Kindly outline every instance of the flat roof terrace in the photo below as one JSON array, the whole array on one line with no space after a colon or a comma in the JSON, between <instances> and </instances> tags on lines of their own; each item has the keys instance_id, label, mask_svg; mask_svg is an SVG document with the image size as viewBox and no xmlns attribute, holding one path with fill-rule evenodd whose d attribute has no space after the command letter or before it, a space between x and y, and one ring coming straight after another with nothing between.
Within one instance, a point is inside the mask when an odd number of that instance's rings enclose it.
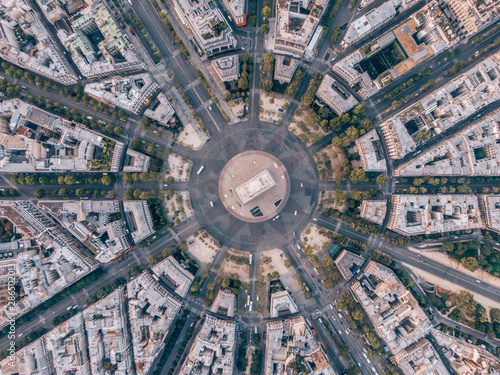
<instances>
[{"instance_id":1,"label":"flat roof terrace","mask_svg":"<svg viewBox=\"0 0 500 375\"><path fill-rule=\"evenodd\" d=\"M249 222L259 222L267 220L277 215L285 205L290 191L289 176L283 164L275 157L265 152L259 151L246 151L235 156L225 166L220 176L219 183L219 195L226 209L234 216L241 220Z\"/></svg>"},{"instance_id":2,"label":"flat roof terrace","mask_svg":"<svg viewBox=\"0 0 500 375\"><path fill-rule=\"evenodd\" d=\"M267 167L260 170L246 180L239 184L234 190L243 205L245 205L249 203L271 189L277 185L277 184Z\"/></svg>"}]
</instances>

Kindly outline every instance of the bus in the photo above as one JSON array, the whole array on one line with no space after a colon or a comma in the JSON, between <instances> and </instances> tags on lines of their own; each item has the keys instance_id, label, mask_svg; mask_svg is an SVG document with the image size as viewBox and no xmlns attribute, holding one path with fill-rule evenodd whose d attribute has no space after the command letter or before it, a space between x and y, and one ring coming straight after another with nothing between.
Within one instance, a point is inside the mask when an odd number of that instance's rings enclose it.
<instances>
[{"instance_id":1,"label":"bus","mask_svg":"<svg viewBox=\"0 0 500 375\"><path fill-rule=\"evenodd\" d=\"M197 171L197 175L198 175L203 171L204 167L205 166L201 166L199 170Z\"/></svg>"}]
</instances>

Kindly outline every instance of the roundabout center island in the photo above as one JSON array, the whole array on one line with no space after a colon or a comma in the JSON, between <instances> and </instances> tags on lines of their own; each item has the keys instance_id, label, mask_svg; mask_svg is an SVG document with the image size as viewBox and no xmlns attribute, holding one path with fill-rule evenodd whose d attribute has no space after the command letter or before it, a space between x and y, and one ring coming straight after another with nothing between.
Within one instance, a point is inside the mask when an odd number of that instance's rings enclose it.
<instances>
[{"instance_id":1,"label":"roundabout center island","mask_svg":"<svg viewBox=\"0 0 500 375\"><path fill-rule=\"evenodd\" d=\"M221 201L229 212L238 219L248 222L262 222L277 216L285 205L290 192L290 184L288 172L280 160L268 153L256 150L241 153L235 156L226 164L221 173L218 188Z\"/></svg>"}]
</instances>

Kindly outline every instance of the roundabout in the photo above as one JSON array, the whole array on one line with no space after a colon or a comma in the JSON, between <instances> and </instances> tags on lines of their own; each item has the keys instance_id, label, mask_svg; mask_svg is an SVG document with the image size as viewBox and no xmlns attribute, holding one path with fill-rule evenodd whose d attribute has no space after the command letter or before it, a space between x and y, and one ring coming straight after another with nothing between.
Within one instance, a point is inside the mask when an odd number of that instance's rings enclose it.
<instances>
[{"instance_id":1,"label":"roundabout","mask_svg":"<svg viewBox=\"0 0 500 375\"><path fill-rule=\"evenodd\" d=\"M295 233L300 233L310 220L316 206L319 187L317 169L312 155L299 139L289 132L286 127L257 121L239 123L225 127L223 131L214 135L198 152L189 186L192 207L199 223L216 239L227 246L247 251L272 248L289 241Z\"/></svg>"}]
</instances>

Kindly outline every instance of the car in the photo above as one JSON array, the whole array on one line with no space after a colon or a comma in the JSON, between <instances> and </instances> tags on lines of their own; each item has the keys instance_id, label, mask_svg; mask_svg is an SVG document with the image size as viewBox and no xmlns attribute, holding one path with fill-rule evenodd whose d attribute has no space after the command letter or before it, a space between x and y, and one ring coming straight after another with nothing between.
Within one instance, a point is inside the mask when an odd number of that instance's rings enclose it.
<instances>
[{"instance_id":1,"label":"car","mask_svg":"<svg viewBox=\"0 0 500 375\"><path fill-rule=\"evenodd\" d=\"M300 259L301 255L300 257L300 253L297 252L297 255Z\"/></svg>"},{"instance_id":2,"label":"car","mask_svg":"<svg viewBox=\"0 0 500 375\"><path fill-rule=\"evenodd\" d=\"M14 256L13 255L13 252L9 252L8 255L10 257Z\"/></svg>"},{"instance_id":3,"label":"car","mask_svg":"<svg viewBox=\"0 0 500 375\"><path fill-rule=\"evenodd\" d=\"M24 334L25 333L20 333L18 336L18 338L22 337Z\"/></svg>"},{"instance_id":4,"label":"car","mask_svg":"<svg viewBox=\"0 0 500 375\"><path fill-rule=\"evenodd\" d=\"M214 207L214 205L213 201L210 201L210 206L213 207Z\"/></svg>"},{"instance_id":5,"label":"car","mask_svg":"<svg viewBox=\"0 0 500 375\"><path fill-rule=\"evenodd\" d=\"M301 248L299 244L297 244L297 247L300 251Z\"/></svg>"},{"instance_id":6,"label":"car","mask_svg":"<svg viewBox=\"0 0 500 375\"><path fill-rule=\"evenodd\" d=\"M481 280L476 279L475 281L480 284L482 283Z\"/></svg>"},{"instance_id":7,"label":"car","mask_svg":"<svg viewBox=\"0 0 500 375\"><path fill-rule=\"evenodd\" d=\"M304 266L307 266L306 262L304 262Z\"/></svg>"},{"instance_id":8,"label":"car","mask_svg":"<svg viewBox=\"0 0 500 375\"><path fill-rule=\"evenodd\" d=\"M317 218L313 218L313 221L317 221Z\"/></svg>"},{"instance_id":9,"label":"car","mask_svg":"<svg viewBox=\"0 0 500 375\"><path fill-rule=\"evenodd\" d=\"M68 312L71 308L72 310L72 306L70 306L67 308Z\"/></svg>"},{"instance_id":10,"label":"car","mask_svg":"<svg viewBox=\"0 0 500 375\"><path fill-rule=\"evenodd\" d=\"M301 183L300 186L303 187L303 183Z\"/></svg>"},{"instance_id":11,"label":"car","mask_svg":"<svg viewBox=\"0 0 500 375\"><path fill-rule=\"evenodd\" d=\"M295 210L294 214L296 217L297 213L297 210Z\"/></svg>"}]
</instances>

